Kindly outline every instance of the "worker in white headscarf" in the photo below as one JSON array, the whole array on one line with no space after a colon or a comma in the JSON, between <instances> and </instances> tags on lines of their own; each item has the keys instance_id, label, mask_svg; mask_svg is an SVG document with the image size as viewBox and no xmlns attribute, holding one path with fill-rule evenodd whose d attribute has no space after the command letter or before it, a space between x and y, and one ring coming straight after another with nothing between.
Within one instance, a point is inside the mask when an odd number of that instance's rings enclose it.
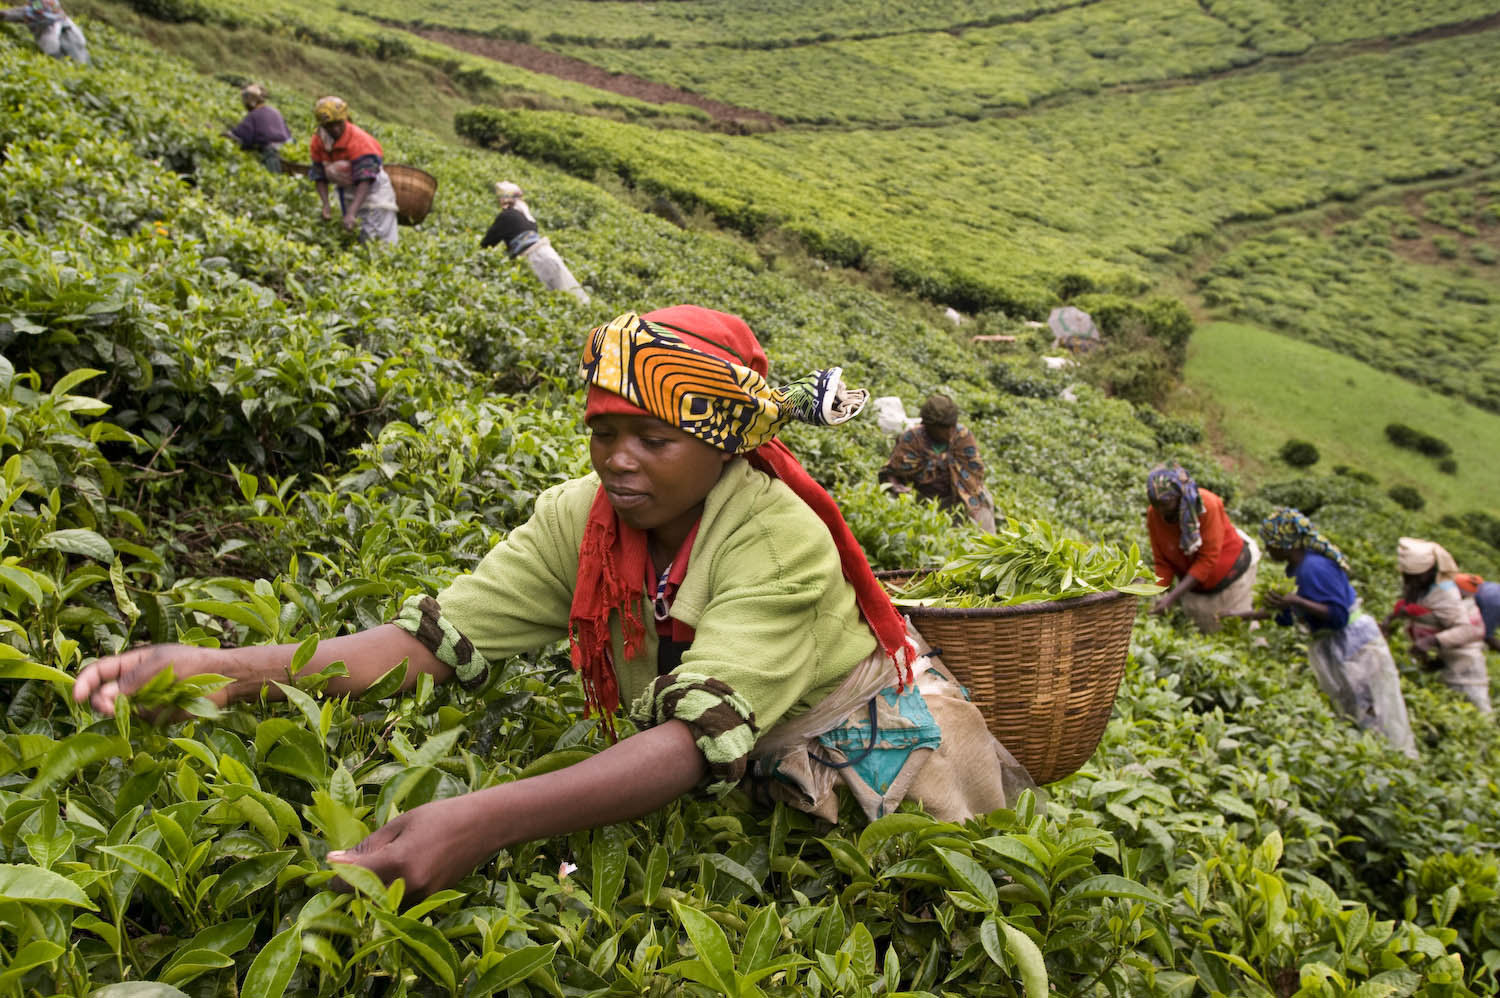
<instances>
[{"instance_id":1,"label":"worker in white headscarf","mask_svg":"<svg viewBox=\"0 0 1500 998\"><path fill-rule=\"evenodd\" d=\"M1485 715L1491 712L1489 680L1484 653L1484 633L1482 619L1475 603L1461 592L1455 581L1458 570L1453 557L1439 543L1403 536L1398 542L1397 561L1403 584L1403 596L1382 627L1388 632L1399 618L1408 618L1413 646L1422 657L1434 651L1444 667L1440 676L1447 685L1466 697Z\"/></svg>"},{"instance_id":2,"label":"worker in white headscarf","mask_svg":"<svg viewBox=\"0 0 1500 998\"><path fill-rule=\"evenodd\" d=\"M481 248L487 248L503 243L506 247L508 257L525 259L538 279L548 289L565 291L573 296L582 304L588 305L591 299L546 237L541 235L536 221L524 199L521 187L510 181L499 181L494 187L500 210L481 242Z\"/></svg>"}]
</instances>

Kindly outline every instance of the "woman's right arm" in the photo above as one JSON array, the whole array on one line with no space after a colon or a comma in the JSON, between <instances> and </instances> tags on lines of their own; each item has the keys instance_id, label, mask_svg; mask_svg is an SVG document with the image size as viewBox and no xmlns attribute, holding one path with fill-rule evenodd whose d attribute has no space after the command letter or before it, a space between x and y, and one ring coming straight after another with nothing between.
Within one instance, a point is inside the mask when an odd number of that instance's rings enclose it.
<instances>
[{"instance_id":1,"label":"woman's right arm","mask_svg":"<svg viewBox=\"0 0 1500 998\"><path fill-rule=\"evenodd\" d=\"M96 660L84 668L75 681L74 698L106 716L113 716L117 696L133 693L169 665L178 678L208 674L224 675L233 682L210 697L220 705L237 700L254 699L265 688L274 699L282 695L271 683L290 681L291 662L299 645L289 644L220 649L170 644L146 646ZM360 693L404 660L409 664L403 689L411 689L422 672L441 682L451 677L454 671L441 662L414 636L392 623L367 630L321 641L303 672L315 673L335 661L343 661L349 674L335 679L327 686L330 694Z\"/></svg>"}]
</instances>

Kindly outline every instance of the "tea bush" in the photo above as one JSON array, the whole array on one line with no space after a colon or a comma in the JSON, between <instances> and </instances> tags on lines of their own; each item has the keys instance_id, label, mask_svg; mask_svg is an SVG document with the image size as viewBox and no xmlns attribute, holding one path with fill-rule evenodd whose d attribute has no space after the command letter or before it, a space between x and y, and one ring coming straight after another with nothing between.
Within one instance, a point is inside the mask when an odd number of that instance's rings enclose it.
<instances>
[{"instance_id":1,"label":"tea bush","mask_svg":"<svg viewBox=\"0 0 1500 998\"><path fill-rule=\"evenodd\" d=\"M1452 455L1451 447L1446 441L1401 423L1386 424L1385 431L1386 437L1394 444L1436 458L1444 458Z\"/></svg>"},{"instance_id":2,"label":"tea bush","mask_svg":"<svg viewBox=\"0 0 1500 998\"><path fill-rule=\"evenodd\" d=\"M1398 484L1390 488L1387 493L1394 502L1409 510L1421 510L1425 505L1425 500L1419 491L1413 486Z\"/></svg>"},{"instance_id":3,"label":"tea bush","mask_svg":"<svg viewBox=\"0 0 1500 998\"><path fill-rule=\"evenodd\" d=\"M1310 467L1318 462L1320 456L1316 446L1309 442L1303 440L1291 439L1286 442L1279 451L1279 455L1284 462L1293 467L1300 468Z\"/></svg>"}]
</instances>

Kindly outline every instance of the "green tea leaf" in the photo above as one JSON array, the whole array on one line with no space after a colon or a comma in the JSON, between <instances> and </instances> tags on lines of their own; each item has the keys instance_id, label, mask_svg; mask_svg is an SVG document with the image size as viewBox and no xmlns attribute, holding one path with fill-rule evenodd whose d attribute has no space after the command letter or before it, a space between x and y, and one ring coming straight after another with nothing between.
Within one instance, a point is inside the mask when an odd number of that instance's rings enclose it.
<instances>
[{"instance_id":1,"label":"green tea leaf","mask_svg":"<svg viewBox=\"0 0 1500 998\"><path fill-rule=\"evenodd\" d=\"M683 905L674 899L671 903L672 910L690 939L699 958L722 994L733 994L738 991L734 986L734 960L724 931L717 923L700 910Z\"/></svg>"},{"instance_id":2,"label":"green tea leaf","mask_svg":"<svg viewBox=\"0 0 1500 998\"><path fill-rule=\"evenodd\" d=\"M301 957L300 927L294 926L275 935L257 955L249 967L240 990L240 998L283 998Z\"/></svg>"},{"instance_id":3,"label":"green tea leaf","mask_svg":"<svg viewBox=\"0 0 1500 998\"><path fill-rule=\"evenodd\" d=\"M1043 957L1035 942L1022 930L1003 920L999 923L1005 934L1007 950L1019 969L1027 998L1047 998L1049 990L1048 977Z\"/></svg>"},{"instance_id":4,"label":"green tea leaf","mask_svg":"<svg viewBox=\"0 0 1500 998\"><path fill-rule=\"evenodd\" d=\"M107 566L111 565L116 557L108 541L95 531L81 528L72 528L49 532L36 542L38 546L87 557Z\"/></svg>"},{"instance_id":5,"label":"green tea leaf","mask_svg":"<svg viewBox=\"0 0 1500 998\"><path fill-rule=\"evenodd\" d=\"M31 904L62 904L98 910L79 887L70 880L54 872L29 865L0 864L0 902L19 902Z\"/></svg>"},{"instance_id":6,"label":"green tea leaf","mask_svg":"<svg viewBox=\"0 0 1500 998\"><path fill-rule=\"evenodd\" d=\"M500 961L481 974L476 983L472 998L478 998L504 990L525 980L538 970L551 965L558 943L545 946L537 945L524 947L505 954Z\"/></svg>"}]
</instances>

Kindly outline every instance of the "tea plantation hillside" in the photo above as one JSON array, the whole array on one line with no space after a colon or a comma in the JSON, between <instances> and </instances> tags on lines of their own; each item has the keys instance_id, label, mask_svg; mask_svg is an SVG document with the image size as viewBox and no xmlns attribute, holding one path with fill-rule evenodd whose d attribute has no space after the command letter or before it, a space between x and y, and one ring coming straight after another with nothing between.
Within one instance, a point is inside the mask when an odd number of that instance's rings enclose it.
<instances>
[{"instance_id":1,"label":"tea plantation hillside","mask_svg":"<svg viewBox=\"0 0 1500 998\"><path fill-rule=\"evenodd\" d=\"M228 645L317 639L386 621L403 598L442 586L526 517L538 492L586 468L576 368L581 332L623 310L689 300L742 313L763 337L779 372L841 361L851 382L914 402L934 386L953 391L986 451L1003 509L1092 537L1141 541L1141 474L1165 456L1190 462L1247 523L1283 501L1309 510L1350 555L1358 589L1377 608L1393 597L1395 538L1406 532L1438 537L1474 570L1500 570L1494 547L1401 509L1351 476L1292 477L1249 493L1195 442L1196 428L1044 369L1031 338L1001 360L925 319L932 309L840 281L794 278L737 240L679 230L550 165L445 143L364 115L392 160L420 163L440 178L439 210L390 250L352 244L322 221L307 182L269 174L217 136L233 90L100 23L86 20L95 67L49 61L17 30L0 35L0 571L0 993L30 996L526 995L1465 995L1494 993L1500 964L1500 809L1496 728L1426 673L1402 674L1422 757L1412 762L1334 716L1307 674L1301 637L1279 629L1190 637L1177 620L1139 620L1127 676L1101 749L1078 774L964 827L907 811L826 828L787 808L682 799L643 820L506 850L456 887L415 904L352 867L341 870L353 893L336 893L324 857L417 805L577 762L605 744L558 649L504 662L474 691L423 682L401 696L395 674L360 698L318 697L331 674L289 676L286 701L226 709L148 688L136 706L181 705L192 719L157 726L126 710L105 720L71 701L71 677L91 658L142 640ZM832 487L877 566L933 564L959 544L942 514L871 487L887 443L865 422L846 434L789 438L815 475ZM596 298L591 307L541 292L529 274L477 248L500 174L536 188L539 220ZM305 93L284 102L297 133L308 133Z\"/></svg>"},{"instance_id":2,"label":"tea plantation hillside","mask_svg":"<svg viewBox=\"0 0 1500 998\"><path fill-rule=\"evenodd\" d=\"M320 61L369 106L409 123L457 108L456 129L475 140L557 163L585 178L614 173L645 202L660 197L776 247L791 241L828 261L957 308L1040 316L1059 302L1164 289L1197 299L1223 316L1257 321L1494 410L1499 229L1489 202L1496 172L1496 100L1485 90L1500 10L1481 0L1308 5L1282 1L929 4L887 11L850 3L801 8L688 0L648 7L591 0L540 11L500 0L459 0L420 8L385 2L337 13L271 0L250 11L222 0L128 0L135 7L184 24L143 26L155 39L209 68L315 88ZM1360 234L1359 261L1348 274L1308 241L1278 247L1275 271L1242 288L1243 261L1268 259L1258 241L1278 223L1321 241L1353 201L1419 218ZM629 77L591 79L620 93L603 92L440 45L426 35L537 67L562 54ZM676 84L680 101L719 100L717 127L768 134L707 135L713 116L698 107L639 100L645 85ZM1393 283L1367 279L1410 252L1427 225L1445 228L1419 247L1436 267L1410 268ZM122 1L79 0L87 10L121 21ZM1431 362L1426 340L1438 329L1458 348Z\"/></svg>"}]
</instances>

